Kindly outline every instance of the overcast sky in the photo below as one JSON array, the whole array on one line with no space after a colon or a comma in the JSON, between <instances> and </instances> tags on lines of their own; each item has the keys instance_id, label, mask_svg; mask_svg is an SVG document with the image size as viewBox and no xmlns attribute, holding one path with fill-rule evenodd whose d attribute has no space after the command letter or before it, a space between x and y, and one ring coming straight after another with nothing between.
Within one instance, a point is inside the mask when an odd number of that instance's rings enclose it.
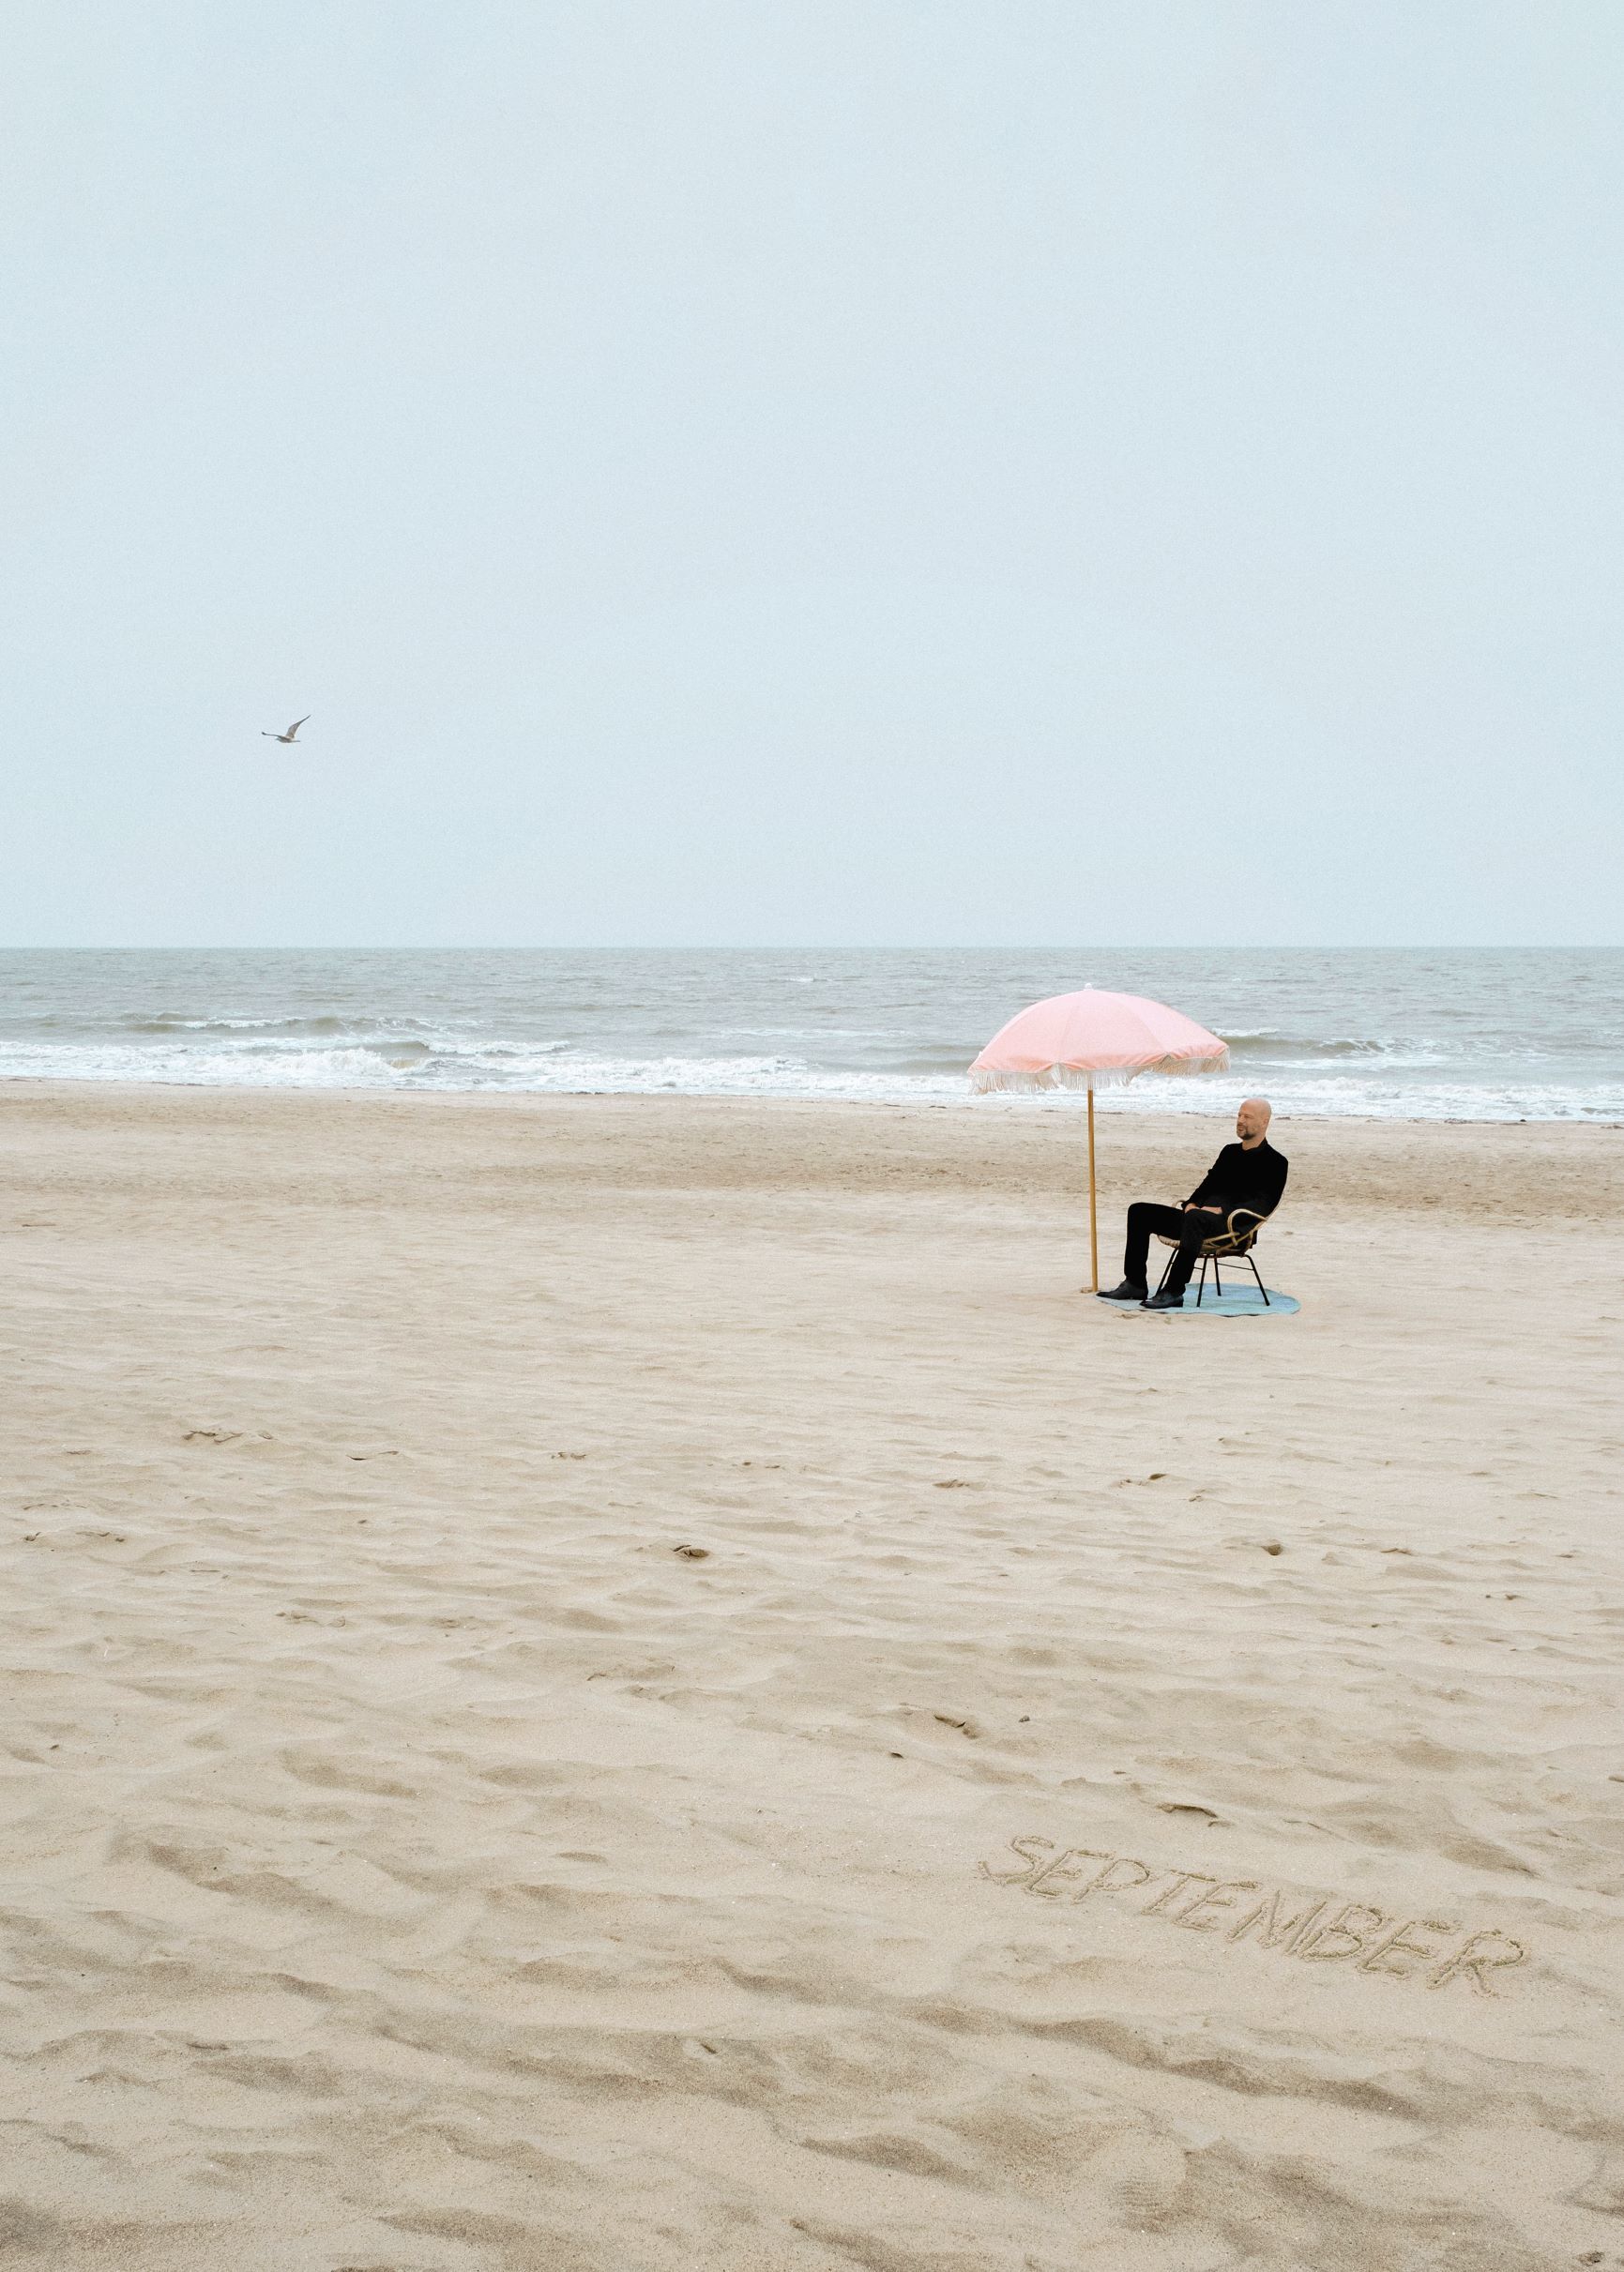
<instances>
[{"instance_id":1,"label":"overcast sky","mask_svg":"<svg viewBox=\"0 0 1624 2272\"><path fill-rule=\"evenodd\" d=\"M79 1L9 12L0 127L5 747L0 767L0 939L14 945L820 945L1607 942L1624 940L1622 8L1579 0L276 0ZM295 752L259 736L311 711Z\"/></svg>"}]
</instances>

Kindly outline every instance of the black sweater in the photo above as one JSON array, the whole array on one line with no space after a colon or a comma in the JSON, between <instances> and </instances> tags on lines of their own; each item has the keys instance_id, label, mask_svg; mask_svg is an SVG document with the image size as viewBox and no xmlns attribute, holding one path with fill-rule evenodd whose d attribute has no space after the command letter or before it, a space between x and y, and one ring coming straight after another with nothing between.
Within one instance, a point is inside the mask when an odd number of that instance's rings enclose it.
<instances>
[{"instance_id":1,"label":"black sweater","mask_svg":"<svg viewBox=\"0 0 1624 2272\"><path fill-rule=\"evenodd\" d=\"M1274 1211L1285 1188L1288 1161L1265 1140L1250 1150L1237 1142L1224 1147L1191 1196L1189 1204L1220 1209L1227 1214L1241 1206L1267 1216Z\"/></svg>"}]
</instances>

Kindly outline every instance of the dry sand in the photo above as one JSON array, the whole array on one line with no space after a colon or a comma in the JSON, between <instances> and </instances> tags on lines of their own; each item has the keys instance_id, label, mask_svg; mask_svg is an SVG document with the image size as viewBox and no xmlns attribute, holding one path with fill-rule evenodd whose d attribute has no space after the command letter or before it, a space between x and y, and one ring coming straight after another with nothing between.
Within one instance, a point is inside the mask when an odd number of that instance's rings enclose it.
<instances>
[{"instance_id":1,"label":"dry sand","mask_svg":"<svg viewBox=\"0 0 1624 2272\"><path fill-rule=\"evenodd\" d=\"M1263 1324L1121 1317L1085 1298L1075 1120L998 1109L935 1113L683 1101L351 1098L12 1087L0 1096L6 1376L0 2264L136 2272L1512 2272L1624 2260L1624 1820L1619 1494L1623 1136L1595 1128L1282 1125L1295 1180L1260 1254L1302 1313ZM1103 1129L1109 1264L1125 1198L1183 1191L1224 1133L1219 1125L1113 1114Z\"/></svg>"}]
</instances>

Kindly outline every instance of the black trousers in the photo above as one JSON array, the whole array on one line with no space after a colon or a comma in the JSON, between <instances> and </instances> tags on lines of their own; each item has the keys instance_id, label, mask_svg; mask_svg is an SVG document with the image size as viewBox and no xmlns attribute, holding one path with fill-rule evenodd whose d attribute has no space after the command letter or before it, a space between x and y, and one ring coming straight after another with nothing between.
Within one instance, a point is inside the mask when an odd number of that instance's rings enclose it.
<instances>
[{"instance_id":1,"label":"black trousers","mask_svg":"<svg viewBox=\"0 0 1624 2272\"><path fill-rule=\"evenodd\" d=\"M1226 1218L1222 1212L1204 1208L1188 1211L1153 1203L1134 1203L1128 1210L1124 1270L1125 1280L1135 1285L1146 1283L1148 1249L1152 1235L1160 1233L1177 1239L1179 1243L1168 1280L1168 1291L1182 1293L1189 1281L1202 1242L1226 1229Z\"/></svg>"}]
</instances>

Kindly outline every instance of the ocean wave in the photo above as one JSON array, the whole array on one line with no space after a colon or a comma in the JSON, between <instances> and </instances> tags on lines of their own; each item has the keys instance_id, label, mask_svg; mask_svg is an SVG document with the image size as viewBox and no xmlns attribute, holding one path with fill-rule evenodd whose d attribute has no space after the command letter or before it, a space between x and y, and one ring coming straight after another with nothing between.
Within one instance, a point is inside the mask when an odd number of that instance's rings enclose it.
<instances>
[{"instance_id":1,"label":"ocean wave","mask_svg":"<svg viewBox=\"0 0 1624 2272\"><path fill-rule=\"evenodd\" d=\"M1308 1064L1371 1058L1419 1065L1441 1062L1445 1052L1432 1039L1394 1037L1318 1038L1264 1031L1223 1034L1233 1058L1259 1064Z\"/></svg>"},{"instance_id":2,"label":"ocean wave","mask_svg":"<svg viewBox=\"0 0 1624 2272\"><path fill-rule=\"evenodd\" d=\"M332 1014L306 1017L252 1018L190 1017L166 1013L131 1013L114 1022L119 1031L160 1036L176 1033L196 1033L332 1036L353 1031L356 1020Z\"/></svg>"},{"instance_id":3,"label":"ocean wave","mask_svg":"<svg viewBox=\"0 0 1624 2272\"><path fill-rule=\"evenodd\" d=\"M861 1098L980 1110L1080 1110L1081 1098L970 1101L965 1074L978 1050L1022 1002L1073 989L1085 977L1176 1003L1228 1038L1233 1061L1226 1074L1191 1081L1142 1079L1100 1108L1227 1119L1240 1095L1261 1090L1281 1112L1404 1118L1619 1120L1624 1106L1624 954L1421 955L1186 953L1149 955L548 953L54 954L0 953L0 1076L233 1086Z\"/></svg>"}]
</instances>

